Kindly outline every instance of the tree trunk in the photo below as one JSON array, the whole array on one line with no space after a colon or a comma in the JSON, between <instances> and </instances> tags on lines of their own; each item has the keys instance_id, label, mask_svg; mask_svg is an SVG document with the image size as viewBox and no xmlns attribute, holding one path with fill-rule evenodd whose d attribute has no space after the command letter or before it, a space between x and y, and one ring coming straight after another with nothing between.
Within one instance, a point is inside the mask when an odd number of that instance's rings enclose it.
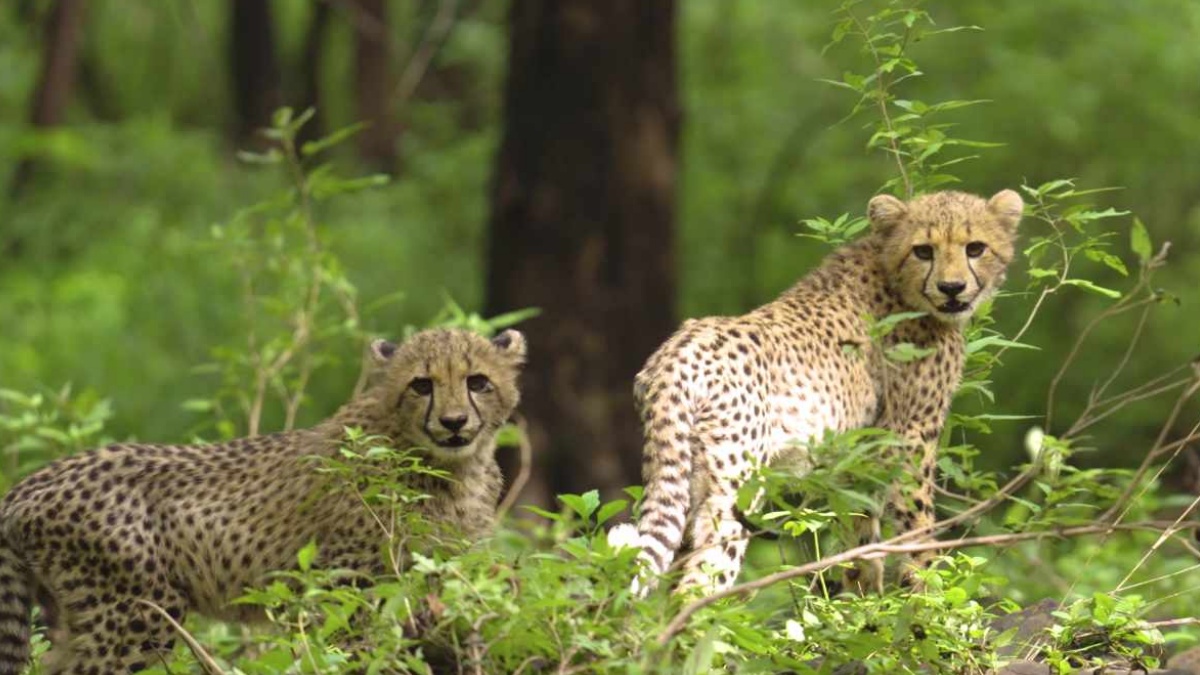
<instances>
[{"instance_id":1,"label":"tree trunk","mask_svg":"<svg viewBox=\"0 0 1200 675\"><path fill-rule=\"evenodd\" d=\"M324 59L325 47L331 13L331 6L329 2L319 0L313 4L313 11L305 38L300 67L302 82L302 90L300 94L301 109L314 108L314 115L300 131L299 138L301 143L317 139L327 134L321 87L321 66Z\"/></svg>"},{"instance_id":2,"label":"tree trunk","mask_svg":"<svg viewBox=\"0 0 1200 675\"><path fill-rule=\"evenodd\" d=\"M647 357L675 327L674 223L680 110L677 100L673 0L515 0L510 15L511 38L503 139L493 179L486 308L492 314L534 305L543 313L523 326L530 341L530 361L523 383L523 411L529 417L536 469L526 500L548 502L553 494L599 488L611 495L620 487L641 482L641 429L632 404L631 381Z\"/></svg>"},{"instance_id":3,"label":"tree trunk","mask_svg":"<svg viewBox=\"0 0 1200 675\"><path fill-rule=\"evenodd\" d=\"M53 5L47 18L43 35L43 51L40 74L31 105L30 122L33 127L41 129L57 126L62 123L75 86L80 41L82 33L84 6L83 0L58 0ZM34 169L34 159L23 156L11 177L10 194L17 199ZM10 247L20 248L18 242L11 242Z\"/></svg>"},{"instance_id":4,"label":"tree trunk","mask_svg":"<svg viewBox=\"0 0 1200 675\"><path fill-rule=\"evenodd\" d=\"M361 19L356 22L355 59L355 91L358 119L369 124L358 136L360 154L376 171L395 172L397 161L397 133L399 126L394 118L391 97L394 82L391 75L392 39L385 0L356 0Z\"/></svg>"},{"instance_id":5,"label":"tree trunk","mask_svg":"<svg viewBox=\"0 0 1200 675\"><path fill-rule=\"evenodd\" d=\"M274 111L282 105L280 70L275 49L274 26L269 0L230 0L231 18L230 65L232 69L237 140L241 144L251 139L256 130L269 125Z\"/></svg>"}]
</instances>

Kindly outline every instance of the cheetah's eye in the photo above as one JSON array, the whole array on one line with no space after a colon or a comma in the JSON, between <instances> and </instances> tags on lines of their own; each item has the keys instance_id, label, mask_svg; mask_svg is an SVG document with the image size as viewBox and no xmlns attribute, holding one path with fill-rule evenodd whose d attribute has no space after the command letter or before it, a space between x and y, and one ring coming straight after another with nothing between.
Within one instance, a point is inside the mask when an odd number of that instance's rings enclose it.
<instances>
[{"instance_id":1,"label":"cheetah's eye","mask_svg":"<svg viewBox=\"0 0 1200 675\"><path fill-rule=\"evenodd\" d=\"M487 377L481 374L469 375L466 381L469 390L476 393L485 393L493 390L493 385Z\"/></svg>"},{"instance_id":2,"label":"cheetah's eye","mask_svg":"<svg viewBox=\"0 0 1200 675\"><path fill-rule=\"evenodd\" d=\"M927 261L932 259L934 255L934 251L932 246L927 244L923 244L921 245L915 245L912 250L914 256L921 260Z\"/></svg>"},{"instance_id":3,"label":"cheetah's eye","mask_svg":"<svg viewBox=\"0 0 1200 675\"><path fill-rule=\"evenodd\" d=\"M431 379L422 377L418 377L413 379L410 383L409 388L415 393L421 396L427 396L433 393L433 383Z\"/></svg>"},{"instance_id":4,"label":"cheetah's eye","mask_svg":"<svg viewBox=\"0 0 1200 675\"><path fill-rule=\"evenodd\" d=\"M987 247L983 242L975 241L968 243L965 248L966 255L971 258L978 258L984 253Z\"/></svg>"}]
</instances>

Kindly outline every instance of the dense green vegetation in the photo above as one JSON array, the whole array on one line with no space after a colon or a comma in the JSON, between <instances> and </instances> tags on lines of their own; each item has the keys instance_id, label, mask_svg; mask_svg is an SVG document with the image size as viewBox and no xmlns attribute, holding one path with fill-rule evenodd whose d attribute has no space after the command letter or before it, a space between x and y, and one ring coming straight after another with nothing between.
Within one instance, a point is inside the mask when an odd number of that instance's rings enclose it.
<instances>
[{"instance_id":1,"label":"dense green vegetation","mask_svg":"<svg viewBox=\"0 0 1200 675\"><path fill-rule=\"evenodd\" d=\"M206 301L226 295L231 271L205 256L209 228L276 188L276 177L236 163L222 131L229 126L221 55L223 15L218 4L95 3L85 46L105 86L106 119L76 102L68 126L47 134L33 134L19 122L37 72L37 34L2 16L0 110L6 110L0 140L6 154L36 150L50 165L18 200L6 200L4 237L22 237L22 254L4 259L0 315L7 317L0 367L6 385L21 389L73 382L77 390L98 389L116 403L112 432L119 437L170 439L201 421L174 403L207 393L213 383L191 373L215 345L236 332L240 316L227 304ZM1003 143L957 171L965 187L981 191L1072 176L1089 187L1120 186L1104 203L1138 213L1158 240L1172 240L1178 253L1194 247L1200 222L1193 187L1200 179L1200 124L1192 114L1200 95L1193 73L1197 9L1180 0L1149 11L1135 5L1062 0L1046 7L1004 2L947 3L930 7L941 24L982 26L913 47L926 75L906 95L925 100L991 100L953 119L959 137ZM794 238L800 219L859 211L890 170L882 156L864 152L861 121L844 118L851 102L844 92L817 82L857 68L855 51L827 45L833 6L700 1L682 3L678 28L685 113L680 230L681 316L736 312L773 296L814 263L824 249ZM404 111L403 172L389 187L328 204L320 215L349 274L368 302L399 293L401 300L365 317L368 328L384 332L430 319L448 294L466 307L479 305L487 186L495 144L505 45L504 7L489 3L457 24L438 59L464 71L472 94L466 102L414 99ZM1056 321L1036 324L1031 338L1044 352L1011 354L1011 366L996 373L1001 399L1010 412L1037 411L1048 379L1041 360L1056 361L1098 301L1076 293L1057 300ZM1196 346L1176 337L1198 332L1186 311L1156 312L1134 372L1142 376L1191 356ZM294 60L306 11L305 3L278 3L282 46ZM328 410L354 376L350 366L322 377L309 410ZM1148 404L1108 431L1128 445L1145 438L1157 416ZM1185 289L1200 271L1181 254L1161 283ZM1118 349L1131 327L1104 325L1094 355ZM1021 429L1002 429L990 451L1011 462ZM354 122L342 96L329 96L332 126ZM1082 373L1063 389L1068 401L1080 399L1094 378ZM348 29L335 26L329 53L345 53ZM332 87L345 67L344 56L324 69ZM1020 320L1019 310L998 315L1005 328Z\"/></svg>"},{"instance_id":2,"label":"dense green vegetation","mask_svg":"<svg viewBox=\"0 0 1200 675\"><path fill-rule=\"evenodd\" d=\"M915 182L952 174L971 192L1026 186L1025 252L995 310L975 323L969 381L945 440L948 489L985 502L1014 474L1027 478L984 519L952 529L954 535L1012 537L1091 526L1112 514L1159 527L1097 536L1032 539L951 555L921 593L893 592L869 600L807 592L811 577L701 608L672 636L683 603L660 593L641 603L626 593L633 555L608 549L601 526L630 504L604 504L596 493L560 497L561 511L513 522L488 546L459 557L418 558L412 570L384 581L371 598L383 605L366 628L376 668L514 672L769 672L865 659L873 672L910 672L929 662L948 672L982 672L1007 638L989 628L991 617L1047 596L1068 602L1045 658L1065 669L1106 651L1149 663L1161 633L1142 619L1187 616L1195 602L1194 556L1159 535L1193 499L1178 490L1197 485L1183 458L1161 472L1197 419L1195 399L1172 408L1188 384L1200 326L1188 308L1200 265L1190 253L1200 236L1200 85L1191 66L1200 58L1200 8L1183 0L1161 2L1153 12L1132 3L929 2L933 25L920 13L887 14L876 4L848 5L878 49L874 56L836 3L750 3L686 0L677 17L685 117L679 233L680 316L740 312L775 295L824 255L882 185L901 193L898 166ZM506 32L503 6L487 3L459 20L437 59L470 84L462 99L413 98L403 110L402 168L393 179L377 178L340 144L306 160L307 152L235 157L218 66L224 16L215 4L95 2L85 49L103 84L104 111L79 101L64 128L36 133L19 122L39 63L36 36L7 14L0 15L0 150L37 156L43 166L20 194L4 197L0 238L0 438L4 484L54 456L110 438L167 441L225 437L286 424L292 404L301 425L330 411L354 385L362 336L442 322L490 329L479 317L488 184L498 137ZM244 635L227 626L195 621L193 632L228 672L340 672L346 619L367 601L360 590L324 588L325 573L301 569L306 594L279 583L255 595L286 629ZM755 547L747 580L808 561L835 542L835 525L899 467L878 467L870 452L881 440L868 434L830 440L830 467L805 479L801 502L771 474L761 480L774 505L760 526L796 537ZM260 365L246 358L247 336L287 344L290 311L314 284L325 290L308 315L318 330L303 346L313 360L284 363L258 422L247 402ZM303 36L306 3L276 3L281 46L294 58ZM335 29L324 77L336 91L351 37ZM353 111L330 95L326 121L334 129L354 124ZM1142 399L1136 388L1165 372L1172 389ZM1162 451L1144 471L1101 469L1138 467L1152 447ZM300 122L280 117L277 132L288 139ZM1171 629L1168 637L1181 646L1195 635ZM1173 242L1165 267L1155 257L1165 241ZM951 515L973 503L947 499ZM881 94L895 118L877 114ZM891 157L891 137L908 153Z\"/></svg>"}]
</instances>

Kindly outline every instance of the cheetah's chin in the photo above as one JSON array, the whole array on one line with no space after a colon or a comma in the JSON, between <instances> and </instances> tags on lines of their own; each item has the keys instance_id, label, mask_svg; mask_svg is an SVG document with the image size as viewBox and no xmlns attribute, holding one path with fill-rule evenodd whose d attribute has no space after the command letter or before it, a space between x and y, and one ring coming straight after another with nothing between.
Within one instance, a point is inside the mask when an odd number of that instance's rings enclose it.
<instances>
[{"instance_id":1,"label":"cheetah's chin","mask_svg":"<svg viewBox=\"0 0 1200 675\"><path fill-rule=\"evenodd\" d=\"M458 435L456 435L444 440L433 440L438 447L446 449L456 449L463 448L471 444L472 439L468 439Z\"/></svg>"}]
</instances>

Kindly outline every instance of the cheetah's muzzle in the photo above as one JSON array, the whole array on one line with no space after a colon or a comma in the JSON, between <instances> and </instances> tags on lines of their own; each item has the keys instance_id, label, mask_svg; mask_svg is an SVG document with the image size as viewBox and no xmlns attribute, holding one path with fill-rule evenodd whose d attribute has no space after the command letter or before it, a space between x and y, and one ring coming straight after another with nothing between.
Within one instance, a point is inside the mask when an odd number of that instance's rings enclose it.
<instances>
[{"instance_id":1,"label":"cheetah's muzzle","mask_svg":"<svg viewBox=\"0 0 1200 675\"><path fill-rule=\"evenodd\" d=\"M457 434L445 440L432 439L439 447L452 449L465 447L471 443L473 439L469 439Z\"/></svg>"},{"instance_id":2,"label":"cheetah's muzzle","mask_svg":"<svg viewBox=\"0 0 1200 675\"><path fill-rule=\"evenodd\" d=\"M948 314L956 314L964 312L971 308L971 303L962 301L957 299L951 299L938 307L938 311Z\"/></svg>"}]
</instances>

